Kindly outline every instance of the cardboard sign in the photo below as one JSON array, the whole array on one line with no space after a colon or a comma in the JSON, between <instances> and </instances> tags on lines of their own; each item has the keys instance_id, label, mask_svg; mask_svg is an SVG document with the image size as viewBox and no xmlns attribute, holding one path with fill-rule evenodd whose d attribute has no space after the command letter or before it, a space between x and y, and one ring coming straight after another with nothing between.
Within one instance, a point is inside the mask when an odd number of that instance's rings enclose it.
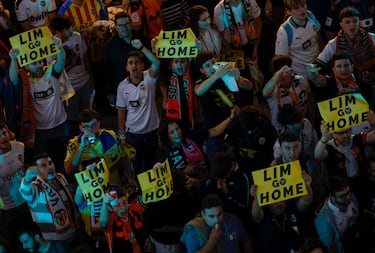
<instances>
[{"instance_id":1,"label":"cardboard sign","mask_svg":"<svg viewBox=\"0 0 375 253\"><path fill-rule=\"evenodd\" d=\"M82 190L84 197L88 205L90 205L97 201L101 201L105 194L104 188L108 186L109 180L109 171L104 159L101 159L92 170L86 169L84 171L76 173L75 177Z\"/></svg>"},{"instance_id":2,"label":"cardboard sign","mask_svg":"<svg viewBox=\"0 0 375 253\"><path fill-rule=\"evenodd\" d=\"M287 163L252 172L252 175L254 180L254 184L258 186L257 191L257 198L259 206L262 206L301 196L307 195L307 191L304 179L303 178L300 164L298 160L291 162Z\"/></svg>"},{"instance_id":3,"label":"cardboard sign","mask_svg":"<svg viewBox=\"0 0 375 253\"><path fill-rule=\"evenodd\" d=\"M196 38L194 34L190 28L178 30L170 31L161 31L158 37L156 45L155 44L156 56L159 58L185 58L196 57L198 53L198 49L196 45Z\"/></svg>"},{"instance_id":4,"label":"cardboard sign","mask_svg":"<svg viewBox=\"0 0 375 253\"><path fill-rule=\"evenodd\" d=\"M54 44L53 37L51 32L47 26L44 26L27 31L16 35L10 38L10 42L13 48L19 50L19 54L17 58L19 65L22 67L28 64L39 61L48 57L49 56L57 54L59 52L59 48Z\"/></svg>"},{"instance_id":5,"label":"cardboard sign","mask_svg":"<svg viewBox=\"0 0 375 253\"><path fill-rule=\"evenodd\" d=\"M368 116L369 106L365 99L358 93L349 93L351 94L346 94L327 100L318 103L318 107L321 115L324 120L327 124L329 132L335 132L347 130L353 126L359 125L363 123L368 121Z\"/></svg>"},{"instance_id":6,"label":"cardboard sign","mask_svg":"<svg viewBox=\"0 0 375 253\"><path fill-rule=\"evenodd\" d=\"M173 182L171 170L169 164L168 160L167 158L163 164L162 163L162 168L158 169L157 168L153 168L147 171L137 175L140 185L142 192L142 196L145 203L156 202L165 199L169 198L173 191Z\"/></svg>"},{"instance_id":7,"label":"cardboard sign","mask_svg":"<svg viewBox=\"0 0 375 253\"><path fill-rule=\"evenodd\" d=\"M220 54L220 55L217 60L220 61L234 62L236 63L236 67L240 70L244 70L245 68L244 56L244 52L241 50L233 50Z\"/></svg>"}]
</instances>

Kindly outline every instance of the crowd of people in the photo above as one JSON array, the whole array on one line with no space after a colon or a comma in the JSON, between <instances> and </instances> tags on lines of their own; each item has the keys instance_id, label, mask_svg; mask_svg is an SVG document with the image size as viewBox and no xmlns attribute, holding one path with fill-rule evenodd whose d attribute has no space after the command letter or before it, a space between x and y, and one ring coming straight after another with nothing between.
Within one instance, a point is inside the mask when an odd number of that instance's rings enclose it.
<instances>
[{"instance_id":1,"label":"crowd of people","mask_svg":"<svg viewBox=\"0 0 375 253\"><path fill-rule=\"evenodd\" d=\"M311 0L126 0L122 2L95 0L0 0L0 252L45 252L52 253L79 252L118 253L122 252L189 253L197 252L300 253L333 253L374 252L375 218L375 35L375 0L341 0L337 1ZM253 171L298 161L306 194L261 206ZM360 96L370 109L362 114L363 124L332 129L322 116L317 104L346 94ZM53 34L53 47L58 49L57 54L21 67L17 61L22 50L11 45L10 37L33 29L47 26ZM160 32L178 30L190 28L196 38L197 57L158 58L156 52ZM138 175L151 169L161 170L167 159L173 179L173 193L166 199L149 203L144 201ZM103 197L93 200L79 183L78 176L81 171L93 175L101 162L109 169L108 184L103 187Z\"/></svg>"}]
</instances>

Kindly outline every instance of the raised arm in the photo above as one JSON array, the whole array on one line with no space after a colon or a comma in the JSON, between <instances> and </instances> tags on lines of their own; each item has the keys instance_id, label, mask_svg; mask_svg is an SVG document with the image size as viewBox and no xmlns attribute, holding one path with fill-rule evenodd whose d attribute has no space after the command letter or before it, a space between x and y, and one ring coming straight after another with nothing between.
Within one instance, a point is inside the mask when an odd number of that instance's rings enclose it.
<instances>
[{"instance_id":1,"label":"raised arm","mask_svg":"<svg viewBox=\"0 0 375 253\"><path fill-rule=\"evenodd\" d=\"M205 94L212 86L217 80L226 74L227 74L231 73L232 69L231 63L229 63L221 66L209 77L201 83L195 86L194 89L195 92L197 96L201 96Z\"/></svg>"},{"instance_id":2,"label":"raised arm","mask_svg":"<svg viewBox=\"0 0 375 253\"><path fill-rule=\"evenodd\" d=\"M65 52L63 48L62 47L62 41L58 38L56 36L52 38L55 45L59 48L59 51L57 55L57 60L53 67L55 72L57 73L61 73L64 69L65 65Z\"/></svg>"},{"instance_id":3,"label":"raised arm","mask_svg":"<svg viewBox=\"0 0 375 253\"><path fill-rule=\"evenodd\" d=\"M314 155L315 159L320 160L324 160L328 157L328 153L326 147L328 140L329 136L327 124L323 121L321 121L321 124L320 129L322 134L321 138L316 144L314 150Z\"/></svg>"},{"instance_id":4,"label":"raised arm","mask_svg":"<svg viewBox=\"0 0 375 253\"><path fill-rule=\"evenodd\" d=\"M259 205L257 199L257 185L252 185L250 188L250 193L253 198L254 198L252 204L251 213L252 219L254 222L258 224L262 222L264 217L264 213L262 208Z\"/></svg>"},{"instance_id":5,"label":"raised arm","mask_svg":"<svg viewBox=\"0 0 375 253\"><path fill-rule=\"evenodd\" d=\"M14 85L18 85L19 83L18 68L17 57L19 53L19 50L17 49L12 49L9 51L9 55L11 59L11 62L9 68L9 74L10 80L13 84Z\"/></svg>"},{"instance_id":6,"label":"raised arm","mask_svg":"<svg viewBox=\"0 0 375 253\"><path fill-rule=\"evenodd\" d=\"M310 64L307 66L308 76L310 81L314 83L315 86L319 87L323 87L327 85L327 78L323 75L319 73L319 70L322 69L318 67L314 64Z\"/></svg>"},{"instance_id":7,"label":"raised arm","mask_svg":"<svg viewBox=\"0 0 375 253\"><path fill-rule=\"evenodd\" d=\"M152 64L149 72L152 77L158 77L160 68L160 62L156 57L149 49L145 47L139 39L136 39L131 41L132 46L137 49L141 51Z\"/></svg>"}]
</instances>

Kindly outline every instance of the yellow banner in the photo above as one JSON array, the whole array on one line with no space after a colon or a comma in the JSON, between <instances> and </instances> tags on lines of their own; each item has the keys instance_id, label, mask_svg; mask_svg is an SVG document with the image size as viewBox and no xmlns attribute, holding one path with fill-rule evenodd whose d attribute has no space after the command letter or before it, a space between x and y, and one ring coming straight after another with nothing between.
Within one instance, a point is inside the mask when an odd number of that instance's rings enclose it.
<instances>
[{"instance_id":1,"label":"yellow banner","mask_svg":"<svg viewBox=\"0 0 375 253\"><path fill-rule=\"evenodd\" d=\"M196 57L198 53L198 49L196 45L196 38L194 34L190 28L178 30L170 31L161 31L158 38L156 45L155 44L156 56L159 58L185 58Z\"/></svg>"},{"instance_id":2,"label":"yellow banner","mask_svg":"<svg viewBox=\"0 0 375 253\"><path fill-rule=\"evenodd\" d=\"M274 166L265 169L252 172L253 180L254 178L254 184L258 186L257 191L257 197L259 206L262 206L301 196L307 195L307 191L304 179L303 180L300 164L298 160L292 162Z\"/></svg>"},{"instance_id":3,"label":"yellow banner","mask_svg":"<svg viewBox=\"0 0 375 253\"><path fill-rule=\"evenodd\" d=\"M220 55L217 60L219 61L234 62L235 62L236 65L235 66L240 70L244 70L245 68L244 56L244 52L241 50L233 50L225 53L220 54Z\"/></svg>"},{"instance_id":4,"label":"yellow banner","mask_svg":"<svg viewBox=\"0 0 375 253\"><path fill-rule=\"evenodd\" d=\"M105 194L104 189L109 183L109 171L104 159L101 159L96 165L94 169L85 169L84 171L76 173L75 177L78 183L82 189L83 193L88 205L90 205L97 201L101 201Z\"/></svg>"},{"instance_id":5,"label":"yellow banner","mask_svg":"<svg viewBox=\"0 0 375 253\"><path fill-rule=\"evenodd\" d=\"M318 107L321 115L324 120L327 124L329 132L334 132L343 131L348 129L353 126L359 125L367 121L368 121L368 116L369 106L365 99L358 93L349 93L351 94L346 94L327 100L318 103Z\"/></svg>"},{"instance_id":6,"label":"yellow banner","mask_svg":"<svg viewBox=\"0 0 375 253\"><path fill-rule=\"evenodd\" d=\"M140 185L142 192L142 196L145 203L156 202L165 199L169 198L173 191L173 182L171 170L169 164L168 160L167 158L163 164L162 163L162 168L156 169L158 168L153 168L143 173L137 175Z\"/></svg>"},{"instance_id":7,"label":"yellow banner","mask_svg":"<svg viewBox=\"0 0 375 253\"><path fill-rule=\"evenodd\" d=\"M57 54L59 52L59 48L54 44L52 34L48 27L44 26L27 31L16 35L10 38L10 42L13 49L19 49L19 54L17 58L19 65L22 67L28 64L39 61L48 57L49 56Z\"/></svg>"}]
</instances>

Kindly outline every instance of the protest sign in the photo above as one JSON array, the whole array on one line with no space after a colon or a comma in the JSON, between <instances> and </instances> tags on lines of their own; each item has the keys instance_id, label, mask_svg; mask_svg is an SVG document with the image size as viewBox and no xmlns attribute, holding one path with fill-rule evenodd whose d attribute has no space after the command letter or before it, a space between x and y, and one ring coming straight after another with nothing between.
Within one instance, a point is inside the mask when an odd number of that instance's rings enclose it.
<instances>
[{"instance_id":1,"label":"protest sign","mask_svg":"<svg viewBox=\"0 0 375 253\"><path fill-rule=\"evenodd\" d=\"M278 165L261 170L254 171L252 174L254 180L254 184L258 186L257 191L257 198L259 206L262 206L301 196L307 195L307 191L304 179L303 180L300 164L298 160L287 163Z\"/></svg>"},{"instance_id":2,"label":"protest sign","mask_svg":"<svg viewBox=\"0 0 375 253\"><path fill-rule=\"evenodd\" d=\"M173 191L173 182L171 170L169 164L168 159L166 159L161 168L153 168L147 171L137 175L140 186L142 191L142 195L144 203L155 202L165 199L169 198Z\"/></svg>"},{"instance_id":3,"label":"protest sign","mask_svg":"<svg viewBox=\"0 0 375 253\"><path fill-rule=\"evenodd\" d=\"M52 34L48 27L44 26L27 31L16 35L10 38L10 42L13 49L19 49L19 54L17 58L19 65L22 67L28 64L42 60L49 56L57 54L59 52L59 48L55 45L53 39Z\"/></svg>"},{"instance_id":4,"label":"protest sign","mask_svg":"<svg viewBox=\"0 0 375 253\"><path fill-rule=\"evenodd\" d=\"M327 100L318 103L318 107L321 115L324 121L326 122L329 132L335 132L347 130L353 126L360 125L368 120L368 115L369 105L360 93L350 93L350 94L346 94Z\"/></svg>"},{"instance_id":5,"label":"protest sign","mask_svg":"<svg viewBox=\"0 0 375 253\"><path fill-rule=\"evenodd\" d=\"M97 201L101 201L105 193L104 188L108 187L109 181L109 172L108 168L104 159L102 159L97 163L96 163L95 167L90 169L86 168L84 171L76 173L75 177L78 183L82 190L85 199L89 205Z\"/></svg>"},{"instance_id":6,"label":"protest sign","mask_svg":"<svg viewBox=\"0 0 375 253\"><path fill-rule=\"evenodd\" d=\"M236 64L236 68L238 68L240 70L244 70L245 68L244 56L244 52L241 50L233 50L223 53L221 53L217 60L220 61L235 62Z\"/></svg>"},{"instance_id":7,"label":"protest sign","mask_svg":"<svg viewBox=\"0 0 375 253\"><path fill-rule=\"evenodd\" d=\"M196 38L194 34L190 28L178 30L170 31L161 31L158 37L156 45L155 44L156 56L159 58L185 58L196 57L198 53L198 49L196 45Z\"/></svg>"}]
</instances>

